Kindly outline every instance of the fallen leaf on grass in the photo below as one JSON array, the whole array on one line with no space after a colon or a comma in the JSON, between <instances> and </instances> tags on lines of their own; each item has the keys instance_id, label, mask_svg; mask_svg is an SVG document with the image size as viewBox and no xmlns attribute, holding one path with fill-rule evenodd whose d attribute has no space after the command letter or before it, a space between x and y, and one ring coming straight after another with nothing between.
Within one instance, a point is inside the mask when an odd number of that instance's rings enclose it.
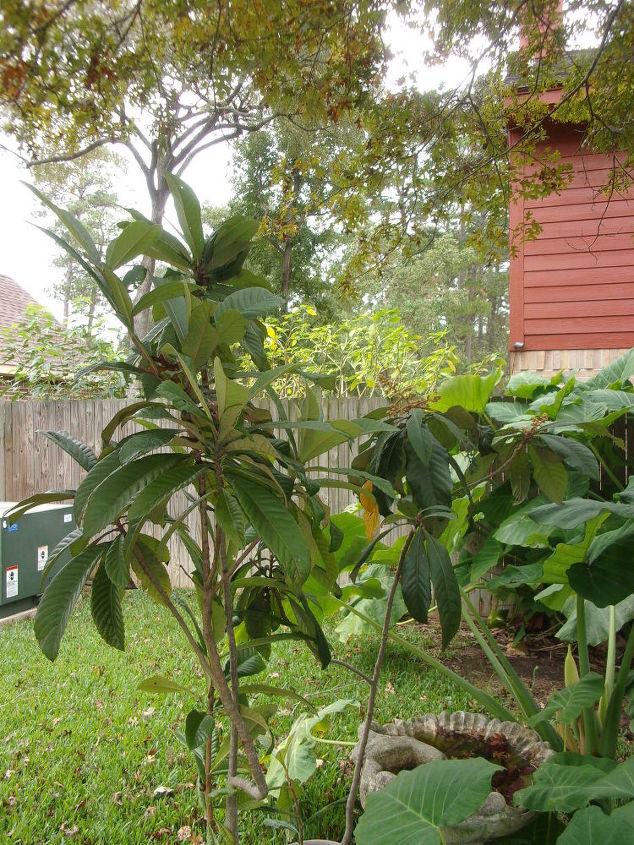
<instances>
[{"instance_id":1,"label":"fallen leaf on grass","mask_svg":"<svg viewBox=\"0 0 634 845\"><path fill-rule=\"evenodd\" d=\"M191 826L182 826L177 832L177 837L179 842L182 842L188 839L191 839Z\"/></svg>"},{"instance_id":2,"label":"fallen leaf on grass","mask_svg":"<svg viewBox=\"0 0 634 845\"><path fill-rule=\"evenodd\" d=\"M161 796L168 796L174 794L174 790L168 787L160 785L154 790L153 795L154 797Z\"/></svg>"}]
</instances>

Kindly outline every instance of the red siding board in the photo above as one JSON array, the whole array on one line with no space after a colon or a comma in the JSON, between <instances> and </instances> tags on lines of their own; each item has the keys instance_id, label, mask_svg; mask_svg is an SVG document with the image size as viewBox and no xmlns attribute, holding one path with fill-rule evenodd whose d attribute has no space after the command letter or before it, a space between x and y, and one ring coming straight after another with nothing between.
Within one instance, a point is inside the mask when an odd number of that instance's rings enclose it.
<instances>
[{"instance_id":1,"label":"red siding board","mask_svg":"<svg viewBox=\"0 0 634 845\"><path fill-rule=\"evenodd\" d=\"M590 312L596 317L629 315L634 316L634 299L599 301L587 301L580 298L579 291L575 291L575 301L565 300L557 301L552 299L533 303L525 303L524 314L527 326L530 320L539 318L553 320L581 317L587 319Z\"/></svg>"},{"instance_id":2,"label":"red siding board","mask_svg":"<svg viewBox=\"0 0 634 845\"><path fill-rule=\"evenodd\" d=\"M537 255L527 256L524 265L524 271L552 270L594 269L609 268L631 268L634 249L625 249L601 252L584 250L555 255Z\"/></svg>"},{"instance_id":3,"label":"red siding board","mask_svg":"<svg viewBox=\"0 0 634 845\"><path fill-rule=\"evenodd\" d=\"M585 308L594 310L596 303L608 300L617 300L617 308L620 301L634 298L634 282L622 282L624 283L580 285L575 288L571 285L546 287L526 287L524 291L525 313L528 314L528 304L546 303L548 308L548 303L563 302L583 303ZM592 302L592 306L587 305Z\"/></svg>"},{"instance_id":4,"label":"red siding board","mask_svg":"<svg viewBox=\"0 0 634 845\"><path fill-rule=\"evenodd\" d=\"M633 345L633 331L621 331L617 332L611 331L592 333L584 331L574 334L555 334L551 332L541 335L532 335L526 337L524 349L528 351L533 350L546 351L550 350L617 349L627 349Z\"/></svg>"},{"instance_id":5,"label":"red siding board","mask_svg":"<svg viewBox=\"0 0 634 845\"><path fill-rule=\"evenodd\" d=\"M630 285L630 290L634 290L634 268L623 265L598 267L594 265L588 268L575 268L556 269L550 268L524 272L524 295L527 299L531 288L539 287L594 286L598 288L604 285L623 283Z\"/></svg>"},{"instance_id":6,"label":"red siding board","mask_svg":"<svg viewBox=\"0 0 634 845\"><path fill-rule=\"evenodd\" d=\"M634 216L634 200L621 199L621 200L614 199L609 202L605 201L580 203L575 205L568 204L556 206L538 207L532 209L533 218L542 225L548 223L578 221L599 221L603 219L630 217Z\"/></svg>"},{"instance_id":7,"label":"red siding board","mask_svg":"<svg viewBox=\"0 0 634 845\"><path fill-rule=\"evenodd\" d=\"M556 330L558 335L578 334L586 332L590 335L594 333L628 331L634 333L634 316L628 315L622 317L618 316L593 317L587 316L581 317L549 319L524 319L526 336L541 334Z\"/></svg>"}]
</instances>

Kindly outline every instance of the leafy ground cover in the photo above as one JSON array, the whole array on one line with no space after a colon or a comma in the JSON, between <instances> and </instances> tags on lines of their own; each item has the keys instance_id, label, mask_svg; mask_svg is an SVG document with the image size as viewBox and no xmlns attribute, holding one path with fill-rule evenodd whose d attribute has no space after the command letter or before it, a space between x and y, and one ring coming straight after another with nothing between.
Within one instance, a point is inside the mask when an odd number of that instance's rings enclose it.
<instances>
[{"instance_id":1,"label":"leafy ground cover","mask_svg":"<svg viewBox=\"0 0 634 845\"><path fill-rule=\"evenodd\" d=\"M190 756L174 736L182 727L185 706L178 696L154 696L137 690L138 683L147 676L161 673L202 692L198 669L165 610L139 592L127 593L128 645L124 654L105 647L90 622L89 602L82 601L71 621L57 661L52 665L38 649L29 620L0 628L0 841L27 845L77 843L84 845L145 845L155 842L202 842L204 832ZM476 708L475 702L432 671L412 661L411 655L391 644L383 671L376 715L379 721L430 710ZM276 685L279 671L287 684L319 707L328 704L335 697L363 701L366 692L358 678L334 664L323 673L309 652L297 645L280 643L261 681ZM307 819L330 802L341 801L305 827L305 835L340 836L343 829L343 803L350 781L349 746L319 742L316 751L321 762L315 775L305 786L301 800ZM350 661L367 673L371 672L377 641L372 637L354 637L345 646L332 637L335 657ZM353 743L363 712L359 705L335 717L324 739ZM256 815L249 842L283 843L284 833L265 826L266 814ZM272 724L278 738L288 729L298 712L282 706ZM403 626L403 633L434 651L436 639L412 626ZM461 649L459 636L447 655L450 659Z\"/></svg>"}]
</instances>

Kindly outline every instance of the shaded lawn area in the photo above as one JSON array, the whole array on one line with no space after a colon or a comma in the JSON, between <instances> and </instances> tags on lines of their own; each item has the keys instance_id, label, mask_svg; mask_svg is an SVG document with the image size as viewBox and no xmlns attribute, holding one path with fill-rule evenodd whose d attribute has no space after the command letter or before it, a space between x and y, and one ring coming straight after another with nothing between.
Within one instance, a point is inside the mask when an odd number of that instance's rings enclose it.
<instances>
[{"instance_id":1,"label":"shaded lawn area","mask_svg":"<svg viewBox=\"0 0 634 845\"><path fill-rule=\"evenodd\" d=\"M88 601L83 600L72 617L57 660L53 665L39 652L30 620L0 627L0 841L25 845L80 843L84 845L147 845L154 842L198 842L205 829L196 794L194 768L188 753L173 734L182 729L186 713L196 703L176 695L159 696L137 691L138 682L152 674L164 674L202 693L204 683L182 635L165 610L139 591L126 594L126 653L107 648L92 626ZM297 690L319 707L339 697L362 702L334 719L327 739L355 741L367 693L364 683L336 665L323 672L307 648L295 643L277 643L267 669L256 680ZM476 709L475 702L397 647L390 644L381 681L376 716L381 721L442 709ZM345 798L352 771L347 761L349 748L319 742L316 751L323 763L300 794L305 820L329 802ZM375 636L358 637L343 646L332 633L333 654L371 674L377 643ZM265 817L261 812L246 824L241 820L244 843L284 843L284 834L263 825ZM339 803L306 828L305 836L340 836L343 829L343 805ZM277 739L290 727L296 713L275 698L278 711L271 724ZM434 639L409 625L401 631L435 652ZM162 797L154 792L161 785L174 791Z\"/></svg>"}]
</instances>

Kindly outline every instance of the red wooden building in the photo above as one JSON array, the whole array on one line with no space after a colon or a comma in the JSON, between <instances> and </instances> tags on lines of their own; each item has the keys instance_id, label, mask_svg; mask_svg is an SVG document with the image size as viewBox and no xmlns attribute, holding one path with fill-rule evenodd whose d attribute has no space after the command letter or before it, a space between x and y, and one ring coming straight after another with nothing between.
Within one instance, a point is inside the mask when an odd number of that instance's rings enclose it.
<instances>
[{"instance_id":1,"label":"red wooden building","mask_svg":"<svg viewBox=\"0 0 634 845\"><path fill-rule=\"evenodd\" d=\"M528 199L515 192L510 207L511 254L510 267L510 372L529 370L550 374L562 369L578 369L581 377L590 375L634 345L634 175L629 187L618 191L605 191L612 175L621 171L621 157L595 152L583 147L583 127L551 122L546 124L547 136L537 147L531 162L524 165L521 175L527 176L536 168L535 160L547 160L558 150L560 164L571 164L566 187L539 198ZM543 101L554 105L561 95L561 89L554 88L541 96ZM542 229L534 238L523 237L523 230L535 220ZM511 150L521 138L521 130L511 125L508 132Z\"/></svg>"}]
</instances>

